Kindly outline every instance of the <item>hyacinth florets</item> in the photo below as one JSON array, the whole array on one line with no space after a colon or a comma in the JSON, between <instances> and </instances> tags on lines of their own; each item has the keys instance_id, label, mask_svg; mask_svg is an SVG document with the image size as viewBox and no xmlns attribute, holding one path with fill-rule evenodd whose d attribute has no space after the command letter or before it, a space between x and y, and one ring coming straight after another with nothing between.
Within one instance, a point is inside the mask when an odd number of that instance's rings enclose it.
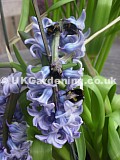
<instances>
[{"instance_id":1,"label":"hyacinth florets","mask_svg":"<svg viewBox=\"0 0 120 160\"><path fill-rule=\"evenodd\" d=\"M31 71L34 66L28 66L27 73L28 79L30 76L36 79L43 79L42 83L38 84L28 84L29 91L27 93L27 98L32 102L30 107L28 107L28 112L33 118L33 126L37 127L41 131L41 135L35 135L36 138L43 142L51 144L57 148L61 148L66 142L70 143L74 142L74 139L80 137L80 133L79 131L80 127L83 122L80 116L83 110L82 104L83 100L82 87L82 82L83 70L81 60L79 59L85 55L85 46L84 42L86 38L89 34L89 31L84 34L82 31L85 27L84 23L86 15L84 9L79 19L77 21L73 16L67 19L63 19L58 28L58 22L53 22L51 19L45 18L42 20L44 31L46 35L50 52L54 57L54 52L52 46L56 32L60 32L59 37L58 56L57 60L52 65L60 69L51 71L51 66L43 66L40 71L35 73ZM32 38L25 40L25 44L31 44L30 51L33 57L40 58L42 61L42 56L47 54L46 53L43 42L42 37L36 17L32 17L33 23L34 21L33 28L34 38ZM59 85L54 83L52 84L46 83L48 82L43 80L46 79L51 78L52 76L54 80L57 78L60 80L63 78L71 80L73 79L77 80L74 83L66 84L64 89L61 89ZM72 55L70 61L79 67L71 67L64 69L60 66L68 64L68 61L64 60L64 55ZM56 94L56 103L54 100L54 94ZM61 72L58 70L61 69Z\"/></svg>"},{"instance_id":2,"label":"hyacinth florets","mask_svg":"<svg viewBox=\"0 0 120 160\"><path fill-rule=\"evenodd\" d=\"M31 102L27 109L29 116L33 118L32 125L36 127L40 132L42 134L35 134L35 138L46 143L51 144L57 148L61 148L66 142L70 143L74 142L74 139L80 137L80 127L83 122L81 116L83 109L82 103L84 98L83 93L83 85L82 81L83 71L82 63L80 59L85 55L85 39L89 36L89 31L84 34L83 30L85 26L84 22L86 17L85 10L83 10L80 18L76 20L73 16L67 19L63 19L60 23L58 22L54 22L48 18L43 18L42 22L52 60L51 60L49 64L43 65L38 65L36 70L36 66L29 65L26 70L27 82L26 88L28 90L26 94L27 100ZM17 104L11 125L7 122L6 122L9 132L8 140L7 141L8 149L3 146L2 140L2 136L3 120L7 102L10 94L17 94L21 92L21 87L22 87L20 79L22 75L21 71L11 74L8 78L2 81L3 93L0 97L0 159L5 160L11 160L15 158L23 160L31 160L32 158L29 153L31 142L27 140L27 135L26 131L28 127L20 108L19 104ZM30 52L33 57L40 59L42 64L43 64L43 57L47 57L46 49L43 42L42 35L40 31L38 22L36 17L32 17L33 23L33 31L34 37L25 40L25 44L29 44L30 48ZM57 33L59 36L59 42L56 43L60 45L55 47L55 39ZM12 83L11 78L14 77L19 79L17 83ZM35 83L30 83L30 78L33 78ZM49 79L53 78L53 82L49 84ZM58 57L53 58L55 53ZM67 83L61 80L65 79ZM59 83L55 83L57 79Z\"/></svg>"}]
</instances>

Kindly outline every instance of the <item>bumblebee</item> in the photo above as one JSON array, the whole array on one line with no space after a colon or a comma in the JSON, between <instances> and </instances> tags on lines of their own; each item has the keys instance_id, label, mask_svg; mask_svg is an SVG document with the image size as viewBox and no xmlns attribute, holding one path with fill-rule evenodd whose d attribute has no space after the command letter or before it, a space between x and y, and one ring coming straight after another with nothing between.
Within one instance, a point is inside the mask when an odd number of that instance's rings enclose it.
<instances>
[{"instance_id":1,"label":"bumblebee","mask_svg":"<svg viewBox=\"0 0 120 160\"><path fill-rule=\"evenodd\" d=\"M47 35L50 36L55 34L56 32L60 31L60 28L59 23L57 23L48 27L47 28Z\"/></svg>"},{"instance_id":2,"label":"bumblebee","mask_svg":"<svg viewBox=\"0 0 120 160\"><path fill-rule=\"evenodd\" d=\"M75 25L72 23L63 23L63 31L64 29L67 33L66 37L68 35L73 35L78 34L79 30L76 25Z\"/></svg>"},{"instance_id":3,"label":"bumblebee","mask_svg":"<svg viewBox=\"0 0 120 160\"><path fill-rule=\"evenodd\" d=\"M66 95L67 99L74 103L84 99L84 97L83 90L79 89L74 89L76 90L71 90L66 93Z\"/></svg>"},{"instance_id":4,"label":"bumblebee","mask_svg":"<svg viewBox=\"0 0 120 160\"><path fill-rule=\"evenodd\" d=\"M61 73L60 73L57 71L51 70L50 74L51 78L52 76L54 80L57 79L61 79Z\"/></svg>"},{"instance_id":5,"label":"bumblebee","mask_svg":"<svg viewBox=\"0 0 120 160\"><path fill-rule=\"evenodd\" d=\"M62 72L61 68L59 68L56 64L52 64L50 68L50 77L53 77L54 81L56 79L61 79Z\"/></svg>"}]
</instances>

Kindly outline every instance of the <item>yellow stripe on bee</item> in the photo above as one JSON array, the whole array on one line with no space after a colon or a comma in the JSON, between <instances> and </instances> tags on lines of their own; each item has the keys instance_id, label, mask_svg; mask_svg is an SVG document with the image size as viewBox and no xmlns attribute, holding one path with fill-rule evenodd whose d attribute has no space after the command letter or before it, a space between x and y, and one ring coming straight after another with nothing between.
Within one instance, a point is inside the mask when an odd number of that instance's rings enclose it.
<instances>
[{"instance_id":1,"label":"yellow stripe on bee","mask_svg":"<svg viewBox=\"0 0 120 160\"><path fill-rule=\"evenodd\" d=\"M77 99L75 96L73 99L76 103Z\"/></svg>"}]
</instances>

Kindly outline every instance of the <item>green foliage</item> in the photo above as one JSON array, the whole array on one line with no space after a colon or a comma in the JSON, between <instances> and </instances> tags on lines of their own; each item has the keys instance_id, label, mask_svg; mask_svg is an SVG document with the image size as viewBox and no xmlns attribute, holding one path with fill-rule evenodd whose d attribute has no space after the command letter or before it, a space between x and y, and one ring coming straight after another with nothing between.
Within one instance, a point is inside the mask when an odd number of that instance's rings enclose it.
<instances>
[{"instance_id":1,"label":"green foliage","mask_svg":"<svg viewBox=\"0 0 120 160\"><path fill-rule=\"evenodd\" d=\"M24 31L28 21L29 15L29 7L30 1L28 0L22 0L22 8L20 20L18 27L18 31Z\"/></svg>"},{"instance_id":2,"label":"green foliage","mask_svg":"<svg viewBox=\"0 0 120 160\"><path fill-rule=\"evenodd\" d=\"M80 132L81 130L81 134L80 138L75 140L77 148L78 155L79 159L77 160L85 160L86 156L86 145L85 141L84 132L82 128L82 126Z\"/></svg>"},{"instance_id":3,"label":"green foliage","mask_svg":"<svg viewBox=\"0 0 120 160\"><path fill-rule=\"evenodd\" d=\"M111 115L109 119L108 138L108 152L111 159L112 160L119 160L120 158L120 154L119 150L120 144L120 137L117 131L117 127L120 126L120 110L119 112L119 116L117 111L115 117ZM115 114L114 112L113 114ZM118 119L119 117L119 121ZM116 120L117 118L117 122Z\"/></svg>"},{"instance_id":4,"label":"green foliage","mask_svg":"<svg viewBox=\"0 0 120 160\"><path fill-rule=\"evenodd\" d=\"M33 160L52 160L52 146L39 141L40 140L35 139L33 142L31 149L30 155L31 153Z\"/></svg>"},{"instance_id":5,"label":"green foliage","mask_svg":"<svg viewBox=\"0 0 120 160\"><path fill-rule=\"evenodd\" d=\"M30 101L27 100L26 95L26 94L28 90L27 89L23 91L22 91L20 95L19 102L21 109L25 119L28 124L28 125L32 126L32 117L28 114L27 109L28 105L29 107Z\"/></svg>"},{"instance_id":6,"label":"green foliage","mask_svg":"<svg viewBox=\"0 0 120 160\"><path fill-rule=\"evenodd\" d=\"M65 145L60 149L56 149L58 148L53 147L52 152L53 158L57 159L58 160L72 160L71 154L70 151L70 147L67 143L67 145Z\"/></svg>"},{"instance_id":7,"label":"green foliage","mask_svg":"<svg viewBox=\"0 0 120 160\"><path fill-rule=\"evenodd\" d=\"M62 6L70 2L75 1L73 0L65 0L63 1L57 1L59 2L54 1L57 2L53 4L47 11L47 13L48 13L60 7L61 6Z\"/></svg>"},{"instance_id":8,"label":"green foliage","mask_svg":"<svg viewBox=\"0 0 120 160\"><path fill-rule=\"evenodd\" d=\"M13 49L17 59L20 64L21 67L24 73L26 72L27 66L20 54L18 50L15 45L13 45Z\"/></svg>"}]
</instances>

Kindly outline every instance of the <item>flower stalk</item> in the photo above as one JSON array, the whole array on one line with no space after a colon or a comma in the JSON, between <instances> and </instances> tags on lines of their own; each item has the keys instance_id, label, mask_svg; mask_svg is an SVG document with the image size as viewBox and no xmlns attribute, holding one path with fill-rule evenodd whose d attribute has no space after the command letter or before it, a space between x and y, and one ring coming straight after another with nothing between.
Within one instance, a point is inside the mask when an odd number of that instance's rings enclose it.
<instances>
[{"instance_id":1,"label":"flower stalk","mask_svg":"<svg viewBox=\"0 0 120 160\"><path fill-rule=\"evenodd\" d=\"M86 69L90 76L94 77L98 74L97 73L93 67L87 55L85 55L82 59L84 65Z\"/></svg>"},{"instance_id":2,"label":"flower stalk","mask_svg":"<svg viewBox=\"0 0 120 160\"><path fill-rule=\"evenodd\" d=\"M57 61L55 60L58 60L58 51L60 36L60 32L59 31L57 32L56 33L53 39L52 48L52 53L53 51L52 56L52 64ZM58 96L57 98L58 92L58 86L57 86L53 88L53 97L55 104L56 108L58 105L58 101L57 103ZM54 72L56 69L53 69Z\"/></svg>"},{"instance_id":3,"label":"flower stalk","mask_svg":"<svg viewBox=\"0 0 120 160\"><path fill-rule=\"evenodd\" d=\"M44 47L45 47L46 53L48 57L48 61L50 62L51 60L50 56L51 58L51 56L48 45L46 36L45 35L43 26L41 17L40 16L40 12L38 7L37 0L33 0L33 3L35 10L38 20L38 24L41 31L41 34L43 39Z\"/></svg>"},{"instance_id":4,"label":"flower stalk","mask_svg":"<svg viewBox=\"0 0 120 160\"><path fill-rule=\"evenodd\" d=\"M53 51L52 56L52 63L54 63L58 58L58 50L60 37L60 32L58 31L55 35L53 40L52 47L52 53Z\"/></svg>"},{"instance_id":5,"label":"flower stalk","mask_svg":"<svg viewBox=\"0 0 120 160\"><path fill-rule=\"evenodd\" d=\"M8 136L8 127L6 123L6 121L9 125L12 121L13 115L14 115L15 109L17 103L18 97L19 99L19 94L15 94L13 93L9 96L8 101L6 105L5 113L4 113L3 128L3 146L6 148L8 148L7 144Z\"/></svg>"}]
</instances>

